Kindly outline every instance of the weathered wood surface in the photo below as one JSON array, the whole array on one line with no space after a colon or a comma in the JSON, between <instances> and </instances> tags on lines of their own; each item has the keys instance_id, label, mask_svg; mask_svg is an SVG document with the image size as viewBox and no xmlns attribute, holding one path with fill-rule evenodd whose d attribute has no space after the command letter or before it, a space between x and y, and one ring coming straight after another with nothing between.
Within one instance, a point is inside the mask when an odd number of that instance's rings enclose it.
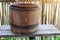
<instances>
[{"instance_id":1,"label":"weathered wood surface","mask_svg":"<svg viewBox=\"0 0 60 40\"><path fill-rule=\"evenodd\" d=\"M39 25L38 28L37 32L30 34L16 34L12 33L10 29L10 25L4 25L0 26L0 37L24 37L29 36L27 37L34 36L32 37L37 36L43 36L56 35L60 35L60 31L57 29L56 29L54 25Z\"/></svg>"}]
</instances>

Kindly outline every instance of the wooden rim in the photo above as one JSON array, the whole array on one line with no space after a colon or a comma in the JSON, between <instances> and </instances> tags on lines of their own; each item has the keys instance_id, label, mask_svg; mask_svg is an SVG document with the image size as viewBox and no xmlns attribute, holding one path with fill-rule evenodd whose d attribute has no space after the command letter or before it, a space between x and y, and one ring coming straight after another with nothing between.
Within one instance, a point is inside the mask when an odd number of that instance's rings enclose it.
<instances>
[{"instance_id":1,"label":"wooden rim","mask_svg":"<svg viewBox=\"0 0 60 40\"><path fill-rule=\"evenodd\" d=\"M30 11L31 10L37 10L41 9L37 6L39 5L33 4L22 4L16 5L18 4L14 5L16 4L12 5L10 5L10 9L22 11L21 10L23 11L28 10Z\"/></svg>"}]
</instances>

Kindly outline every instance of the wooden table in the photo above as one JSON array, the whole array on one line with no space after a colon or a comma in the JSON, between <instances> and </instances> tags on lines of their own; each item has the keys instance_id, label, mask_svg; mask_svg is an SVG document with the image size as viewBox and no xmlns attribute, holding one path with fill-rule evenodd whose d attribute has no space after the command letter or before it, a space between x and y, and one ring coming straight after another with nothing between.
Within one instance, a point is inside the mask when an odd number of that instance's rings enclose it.
<instances>
[{"instance_id":1,"label":"wooden table","mask_svg":"<svg viewBox=\"0 0 60 40\"><path fill-rule=\"evenodd\" d=\"M47 36L56 35L60 35L60 31L53 25L39 25L38 28L37 32L36 32L32 34L16 34L12 33L10 29L10 25L3 25L1 26L0 27L0 37L29 37L42 36Z\"/></svg>"}]
</instances>

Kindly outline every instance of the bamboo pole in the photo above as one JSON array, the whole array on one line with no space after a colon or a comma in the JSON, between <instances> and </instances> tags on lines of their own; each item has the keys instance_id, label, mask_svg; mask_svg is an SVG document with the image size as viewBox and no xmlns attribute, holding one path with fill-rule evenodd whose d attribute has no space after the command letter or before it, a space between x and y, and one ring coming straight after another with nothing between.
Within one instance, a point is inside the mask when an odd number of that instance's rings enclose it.
<instances>
[{"instance_id":1,"label":"bamboo pole","mask_svg":"<svg viewBox=\"0 0 60 40\"><path fill-rule=\"evenodd\" d=\"M53 24L54 20L54 17L55 13L54 13L56 8L55 3L57 3L53 0L54 1L50 0L48 1L46 1L48 7L47 11L49 12L47 14L48 24Z\"/></svg>"},{"instance_id":2,"label":"bamboo pole","mask_svg":"<svg viewBox=\"0 0 60 40\"><path fill-rule=\"evenodd\" d=\"M45 4L47 5L46 11L47 17L47 24L49 24L50 12L50 7L49 3Z\"/></svg>"},{"instance_id":3,"label":"bamboo pole","mask_svg":"<svg viewBox=\"0 0 60 40\"><path fill-rule=\"evenodd\" d=\"M58 7L57 11L58 9L57 15L58 13L58 17L56 21L56 26L60 31L60 2L59 4L60 0L57 0L57 9Z\"/></svg>"},{"instance_id":4,"label":"bamboo pole","mask_svg":"<svg viewBox=\"0 0 60 40\"><path fill-rule=\"evenodd\" d=\"M3 1L2 4L2 16L1 21L1 25L4 25L4 12Z\"/></svg>"},{"instance_id":5,"label":"bamboo pole","mask_svg":"<svg viewBox=\"0 0 60 40\"><path fill-rule=\"evenodd\" d=\"M54 23L57 29L58 28L60 31L60 2L59 4L60 0L57 0L56 5L57 3L57 10L56 14L55 23Z\"/></svg>"},{"instance_id":6,"label":"bamboo pole","mask_svg":"<svg viewBox=\"0 0 60 40\"><path fill-rule=\"evenodd\" d=\"M39 14L40 12L39 23L40 24L42 24L42 0L39 0L39 5L40 9Z\"/></svg>"},{"instance_id":7,"label":"bamboo pole","mask_svg":"<svg viewBox=\"0 0 60 40\"><path fill-rule=\"evenodd\" d=\"M48 20L49 16L48 17L50 10L50 4L49 6L50 1L49 0L45 0L46 6L45 16L46 24L48 24Z\"/></svg>"},{"instance_id":8,"label":"bamboo pole","mask_svg":"<svg viewBox=\"0 0 60 40\"><path fill-rule=\"evenodd\" d=\"M51 12L52 9L51 4L51 0L49 0L48 6L49 4L48 11L48 24L51 24L51 20L52 16L51 18L52 15L51 14L52 10Z\"/></svg>"},{"instance_id":9,"label":"bamboo pole","mask_svg":"<svg viewBox=\"0 0 60 40\"><path fill-rule=\"evenodd\" d=\"M16 2L20 2L27 3L38 3L38 0L16 0Z\"/></svg>"},{"instance_id":10,"label":"bamboo pole","mask_svg":"<svg viewBox=\"0 0 60 40\"><path fill-rule=\"evenodd\" d=\"M45 19L44 10L45 0L42 0L42 24L45 24Z\"/></svg>"},{"instance_id":11,"label":"bamboo pole","mask_svg":"<svg viewBox=\"0 0 60 40\"><path fill-rule=\"evenodd\" d=\"M56 1L54 0L53 1L51 0L51 24L55 24L54 23L56 13L56 9L57 5L56 7Z\"/></svg>"},{"instance_id":12,"label":"bamboo pole","mask_svg":"<svg viewBox=\"0 0 60 40\"><path fill-rule=\"evenodd\" d=\"M45 20L45 24L48 24L46 23L47 21L47 12L46 14L47 10L47 4L45 2L44 10L44 14Z\"/></svg>"},{"instance_id":13,"label":"bamboo pole","mask_svg":"<svg viewBox=\"0 0 60 40\"><path fill-rule=\"evenodd\" d=\"M54 14L53 21L53 25L55 25L56 15L57 8L57 4L56 3L54 8L53 6L54 10Z\"/></svg>"},{"instance_id":14,"label":"bamboo pole","mask_svg":"<svg viewBox=\"0 0 60 40\"><path fill-rule=\"evenodd\" d=\"M1 16L2 18L1 14L2 16L1 9L1 3L0 6L0 27L1 25Z\"/></svg>"},{"instance_id":15,"label":"bamboo pole","mask_svg":"<svg viewBox=\"0 0 60 40\"><path fill-rule=\"evenodd\" d=\"M58 9L58 15L57 26L56 26L60 31L60 23L59 25L60 21L60 13L59 4L57 4L58 8L57 11Z\"/></svg>"},{"instance_id":16,"label":"bamboo pole","mask_svg":"<svg viewBox=\"0 0 60 40\"><path fill-rule=\"evenodd\" d=\"M42 19L42 24L48 24L49 23L50 24L51 15L50 10L51 10L50 6L51 8L50 1L51 0L45 0L44 2L43 0L42 9L42 16L43 14ZM45 6L46 6L46 13L45 10ZM45 5L45 4L46 4L46 5Z\"/></svg>"}]
</instances>

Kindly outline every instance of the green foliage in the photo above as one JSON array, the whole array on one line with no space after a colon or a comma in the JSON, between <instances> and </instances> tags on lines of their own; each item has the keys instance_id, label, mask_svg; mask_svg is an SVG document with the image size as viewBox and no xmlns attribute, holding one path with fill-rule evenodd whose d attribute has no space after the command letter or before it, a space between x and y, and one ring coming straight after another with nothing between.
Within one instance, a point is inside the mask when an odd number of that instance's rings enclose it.
<instances>
[{"instance_id":1,"label":"green foliage","mask_svg":"<svg viewBox=\"0 0 60 40\"><path fill-rule=\"evenodd\" d=\"M60 40L60 36L56 36L56 40Z\"/></svg>"}]
</instances>

